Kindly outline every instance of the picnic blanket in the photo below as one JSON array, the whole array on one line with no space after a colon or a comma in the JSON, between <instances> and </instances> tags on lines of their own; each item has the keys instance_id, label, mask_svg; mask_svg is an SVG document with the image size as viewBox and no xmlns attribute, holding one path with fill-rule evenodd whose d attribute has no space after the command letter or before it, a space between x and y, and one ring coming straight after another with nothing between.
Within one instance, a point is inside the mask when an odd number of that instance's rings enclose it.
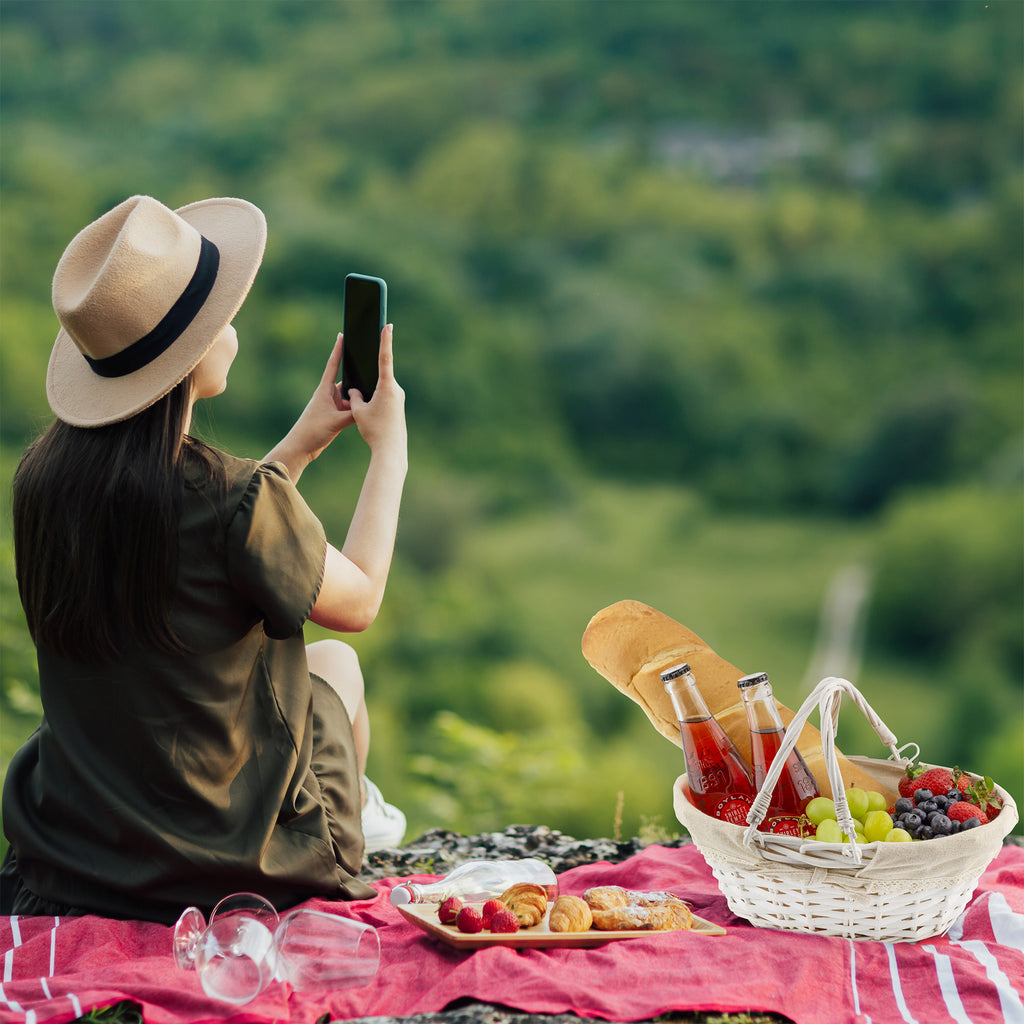
<instances>
[{"instance_id":1,"label":"picnic blanket","mask_svg":"<svg viewBox=\"0 0 1024 1024\"><path fill-rule=\"evenodd\" d=\"M396 878L375 883L376 899L352 903L310 902L308 906L348 916L376 926L381 939L381 967L375 980L364 987L334 992L297 992L277 981L244 1008L231 1007L205 997L195 973L176 969L171 954L171 929L155 924L86 918L0 917L0 1021L65 1022L95 1008L129 998L140 1005L147 1024L290 1021L311 1024L326 1015L332 1020L369 1016L401 1016L436 1012L463 997L535 1013L574 1012L582 1017L622 1021L640 1020L673 1010L775 1011L800 1024L889 1024L893 1022L999 1024L1024 1021L1024 848L1005 847L982 878L970 905L946 936L914 944L867 942L754 928L733 915L696 846L678 848L652 846L620 864L597 863L568 870L559 876L560 892L578 894L593 885L616 884L636 889L669 889L691 901L695 913L728 929L723 937L671 931L586 949L515 949L495 947L463 952L443 944L404 919L387 898Z\"/></svg>"}]
</instances>

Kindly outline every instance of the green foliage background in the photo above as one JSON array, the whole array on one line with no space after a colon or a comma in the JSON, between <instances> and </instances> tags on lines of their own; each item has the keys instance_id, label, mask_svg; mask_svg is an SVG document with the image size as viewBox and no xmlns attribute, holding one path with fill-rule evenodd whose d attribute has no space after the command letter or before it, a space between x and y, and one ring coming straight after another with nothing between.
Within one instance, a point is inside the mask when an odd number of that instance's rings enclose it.
<instances>
[{"instance_id":1,"label":"green foliage background","mask_svg":"<svg viewBox=\"0 0 1024 1024\"><path fill-rule=\"evenodd\" d=\"M0 402L4 502L18 454L49 416L42 384L56 323L48 302L51 271L70 237L88 221L136 191L177 206L209 195L243 195L266 210L271 234L263 270L237 322L242 346L227 393L208 408L204 436L236 453L261 456L303 408L339 328L341 279L352 269L387 278L399 376L407 392L412 461L392 581L378 623L353 640L366 670L374 733L370 773L410 817L410 835L437 824L472 832L528 820L582 836L675 832L668 789L682 758L579 654L589 616L621 597L644 600L687 624L744 670L767 669L784 703L802 702L829 584L852 564L868 573L871 601L854 680L901 740L919 742L925 759L984 771L1024 798L1022 402L1022 8L1018 2L835 2L423 0L419 2L6 0L0 8ZM17 600L5 504L1 584L3 763L39 717L34 658ZM303 476L302 489L334 538L343 538L366 458L356 436L345 435ZM851 706L840 723L845 750L883 754Z\"/></svg>"}]
</instances>

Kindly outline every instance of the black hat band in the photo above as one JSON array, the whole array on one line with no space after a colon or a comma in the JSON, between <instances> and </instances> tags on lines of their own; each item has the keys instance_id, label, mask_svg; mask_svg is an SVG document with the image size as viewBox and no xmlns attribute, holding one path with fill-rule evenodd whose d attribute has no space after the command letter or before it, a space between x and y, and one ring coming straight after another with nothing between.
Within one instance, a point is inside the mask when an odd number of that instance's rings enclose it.
<instances>
[{"instance_id":1,"label":"black hat band","mask_svg":"<svg viewBox=\"0 0 1024 1024\"><path fill-rule=\"evenodd\" d=\"M201 236L201 248L195 272L183 292L156 326L148 333L124 349L107 357L96 359L82 353L94 372L106 378L115 378L128 375L149 364L165 351L190 325L207 299L216 280L220 257L218 247L205 236Z\"/></svg>"}]
</instances>

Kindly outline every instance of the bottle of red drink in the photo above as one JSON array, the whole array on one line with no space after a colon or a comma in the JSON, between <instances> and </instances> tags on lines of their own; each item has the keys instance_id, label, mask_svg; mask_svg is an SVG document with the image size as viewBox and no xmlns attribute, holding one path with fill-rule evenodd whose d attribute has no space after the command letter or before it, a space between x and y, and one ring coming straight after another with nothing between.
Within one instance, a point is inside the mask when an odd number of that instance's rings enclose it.
<instances>
[{"instance_id":1,"label":"bottle of red drink","mask_svg":"<svg viewBox=\"0 0 1024 1024\"><path fill-rule=\"evenodd\" d=\"M738 681L749 724L755 789L759 790L781 744L785 731L772 690L768 675L762 672L745 676ZM807 803L819 794L818 786L798 750L794 748L786 758L786 763L775 786L765 818L758 828L762 831L800 836L804 834L802 819Z\"/></svg>"},{"instance_id":2,"label":"bottle of red drink","mask_svg":"<svg viewBox=\"0 0 1024 1024\"><path fill-rule=\"evenodd\" d=\"M661 678L675 710L680 727L689 789L687 796L697 808L707 814L735 824L744 825L755 794L750 768L731 740L711 713L698 689L690 666L684 663L662 672Z\"/></svg>"}]
</instances>

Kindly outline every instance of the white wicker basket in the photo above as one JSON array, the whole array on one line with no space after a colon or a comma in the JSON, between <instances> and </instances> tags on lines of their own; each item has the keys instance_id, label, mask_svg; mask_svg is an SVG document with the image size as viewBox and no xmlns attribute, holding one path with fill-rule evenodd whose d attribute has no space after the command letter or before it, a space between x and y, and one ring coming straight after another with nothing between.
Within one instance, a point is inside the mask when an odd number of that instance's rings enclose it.
<instances>
[{"instance_id":1,"label":"white wicker basket","mask_svg":"<svg viewBox=\"0 0 1024 1024\"><path fill-rule=\"evenodd\" d=\"M832 844L757 831L787 755L815 704L820 708L823 751L841 828L851 837L854 829L835 752L835 734L839 707L844 693L853 699L892 754L888 760L859 757L849 758L893 792L908 763L892 734L853 685L844 679L823 679L796 714L747 819L747 828L704 815L688 801L681 788L685 775L676 780L673 793L675 812L710 866L732 911L757 926L870 940L915 941L944 934L964 910L982 873L995 857L1018 819L1016 804L1006 791L995 787L1004 804L999 815L987 825L941 839L910 843Z\"/></svg>"}]
</instances>

